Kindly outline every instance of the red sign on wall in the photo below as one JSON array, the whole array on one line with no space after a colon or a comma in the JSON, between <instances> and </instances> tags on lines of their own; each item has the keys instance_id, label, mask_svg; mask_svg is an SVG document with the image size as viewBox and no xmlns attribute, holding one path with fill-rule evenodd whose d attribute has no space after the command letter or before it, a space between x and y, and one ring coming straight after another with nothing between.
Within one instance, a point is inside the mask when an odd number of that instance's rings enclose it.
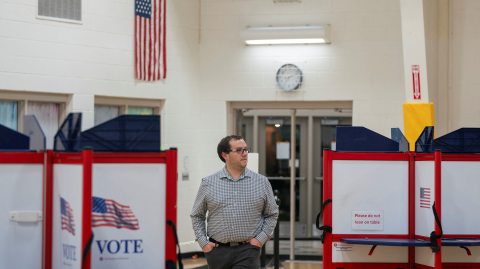
<instances>
[{"instance_id":1,"label":"red sign on wall","mask_svg":"<svg viewBox=\"0 0 480 269\"><path fill-rule=\"evenodd\" d=\"M420 65L412 65L412 69L413 85L413 93L414 99L421 99L420 81L419 66Z\"/></svg>"}]
</instances>

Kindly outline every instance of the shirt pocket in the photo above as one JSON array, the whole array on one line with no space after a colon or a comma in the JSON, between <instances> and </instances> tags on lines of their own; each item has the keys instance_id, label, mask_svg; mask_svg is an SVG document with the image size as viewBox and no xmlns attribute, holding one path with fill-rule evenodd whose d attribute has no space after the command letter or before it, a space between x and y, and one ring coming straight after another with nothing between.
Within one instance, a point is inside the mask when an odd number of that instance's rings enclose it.
<instances>
[{"instance_id":1,"label":"shirt pocket","mask_svg":"<svg viewBox=\"0 0 480 269\"><path fill-rule=\"evenodd\" d=\"M260 216L263 211L265 202L264 196L262 194L254 192L250 197L247 197L246 202L247 207L248 209L253 211L252 213L255 215L259 214L258 215Z\"/></svg>"},{"instance_id":2,"label":"shirt pocket","mask_svg":"<svg viewBox=\"0 0 480 269\"><path fill-rule=\"evenodd\" d=\"M215 195L210 195L207 199L207 208L209 212L214 213L221 211L226 207L227 203L228 203L227 198L225 195L217 194Z\"/></svg>"}]
</instances>

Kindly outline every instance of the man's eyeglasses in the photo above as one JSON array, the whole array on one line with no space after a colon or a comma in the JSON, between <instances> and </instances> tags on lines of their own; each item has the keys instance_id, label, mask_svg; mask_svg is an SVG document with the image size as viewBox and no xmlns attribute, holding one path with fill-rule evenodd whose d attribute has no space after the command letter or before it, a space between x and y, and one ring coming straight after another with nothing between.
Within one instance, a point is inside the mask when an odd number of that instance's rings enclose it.
<instances>
[{"instance_id":1,"label":"man's eyeglasses","mask_svg":"<svg viewBox=\"0 0 480 269\"><path fill-rule=\"evenodd\" d=\"M240 155L245 153L249 153L251 150L251 148L248 148L244 149L240 149L230 150L227 152L235 152Z\"/></svg>"}]
</instances>

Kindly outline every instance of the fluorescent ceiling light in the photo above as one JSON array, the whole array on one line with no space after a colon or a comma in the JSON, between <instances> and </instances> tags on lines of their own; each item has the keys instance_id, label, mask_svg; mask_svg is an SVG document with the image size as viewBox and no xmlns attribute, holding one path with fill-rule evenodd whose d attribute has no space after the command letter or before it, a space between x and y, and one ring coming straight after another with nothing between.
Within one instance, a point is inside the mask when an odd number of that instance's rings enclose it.
<instances>
[{"instance_id":1,"label":"fluorescent ceiling light","mask_svg":"<svg viewBox=\"0 0 480 269\"><path fill-rule=\"evenodd\" d=\"M312 44L325 43L325 40L322 38L313 38L309 39L275 39L255 40L245 40L246 44L251 45L258 45L279 44Z\"/></svg>"},{"instance_id":2,"label":"fluorescent ceiling light","mask_svg":"<svg viewBox=\"0 0 480 269\"><path fill-rule=\"evenodd\" d=\"M250 28L240 31L239 37L246 45L265 45L288 44L321 44L325 43L327 44L331 43L330 37L331 27L327 25L323 26L299 26L277 27L264 27Z\"/></svg>"},{"instance_id":3,"label":"fluorescent ceiling light","mask_svg":"<svg viewBox=\"0 0 480 269\"><path fill-rule=\"evenodd\" d=\"M319 29L323 29L326 27L324 26L287 26L285 27L251 27L246 29L249 31L261 31L265 30L269 31L274 30L304 30Z\"/></svg>"}]
</instances>

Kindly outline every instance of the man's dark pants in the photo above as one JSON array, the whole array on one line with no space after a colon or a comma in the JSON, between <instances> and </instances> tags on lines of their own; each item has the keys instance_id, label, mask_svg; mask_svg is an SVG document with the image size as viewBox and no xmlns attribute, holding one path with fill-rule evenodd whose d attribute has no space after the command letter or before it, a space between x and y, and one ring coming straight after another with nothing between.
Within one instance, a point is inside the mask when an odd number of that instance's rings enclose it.
<instances>
[{"instance_id":1,"label":"man's dark pants","mask_svg":"<svg viewBox=\"0 0 480 269\"><path fill-rule=\"evenodd\" d=\"M259 258L261 253L261 248L247 243L248 244L242 244L235 246L222 246L214 247L212 251L205 253L209 269L230 269L251 268L258 269L260 266Z\"/></svg>"}]
</instances>

